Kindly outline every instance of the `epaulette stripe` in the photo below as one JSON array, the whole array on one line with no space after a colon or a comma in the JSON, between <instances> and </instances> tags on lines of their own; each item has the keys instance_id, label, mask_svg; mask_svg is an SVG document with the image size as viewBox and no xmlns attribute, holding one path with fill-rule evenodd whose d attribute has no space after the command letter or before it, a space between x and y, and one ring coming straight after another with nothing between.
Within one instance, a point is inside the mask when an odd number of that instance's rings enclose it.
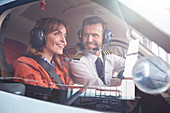
<instances>
[{"instance_id":1,"label":"epaulette stripe","mask_svg":"<svg viewBox=\"0 0 170 113\"><path fill-rule=\"evenodd\" d=\"M80 58L85 54L78 53L77 55L72 58L75 60L80 60Z\"/></svg>"},{"instance_id":2,"label":"epaulette stripe","mask_svg":"<svg viewBox=\"0 0 170 113\"><path fill-rule=\"evenodd\" d=\"M84 55L81 54L79 54L74 57L80 58Z\"/></svg>"},{"instance_id":3,"label":"epaulette stripe","mask_svg":"<svg viewBox=\"0 0 170 113\"><path fill-rule=\"evenodd\" d=\"M73 60L80 60L80 58L73 58Z\"/></svg>"},{"instance_id":4,"label":"epaulette stripe","mask_svg":"<svg viewBox=\"0 0 170 113\"><path fill-rule=\"evenodd\" d=\"M106 55L109 55L111 53L108 51L104 51L102 52Z\"/></svg>"},{"instance_id":5,"label":"epaulette stripe","mask_svg":"<svg viewBox=\"0 0 170 113\"><path fill-rule=\"evenodd\" d=\"M105 51L102 52L106 55Z\"/></svg>"}]
</instances>

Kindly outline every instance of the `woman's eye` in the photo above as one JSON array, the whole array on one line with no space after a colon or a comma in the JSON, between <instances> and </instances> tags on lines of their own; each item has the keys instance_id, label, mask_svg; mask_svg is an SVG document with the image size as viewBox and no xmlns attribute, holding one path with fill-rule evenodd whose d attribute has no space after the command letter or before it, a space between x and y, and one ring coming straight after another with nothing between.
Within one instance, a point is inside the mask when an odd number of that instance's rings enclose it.
<instances>
[{"instance_id":1,"label":"woman's eye","mask_svg":"<svg viewBox=\"0 0 170 113\"><path fill-rule=\"evenodd\" d=\"M53 34L55 35L59 35L61 33L57 32L55 33Z\"/></svg>"},{"instance_id":2,"label":"woman's eye","mask_svg":"<svg viewBox=\"0 0 170 113\"><path fill-rule=\"evenodd\" d=\"M65 35L64 34L65 38L69 38L67 37L69 36Z\"/></svg>"}]
</instances>

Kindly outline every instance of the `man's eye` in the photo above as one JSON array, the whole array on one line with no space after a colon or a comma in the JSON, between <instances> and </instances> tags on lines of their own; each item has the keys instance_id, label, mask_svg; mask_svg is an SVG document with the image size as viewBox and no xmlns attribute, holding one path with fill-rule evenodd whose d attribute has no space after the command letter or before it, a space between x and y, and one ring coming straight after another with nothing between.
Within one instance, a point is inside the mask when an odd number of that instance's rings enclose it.
<instances>
[{"instance_id":1,"label":"man's eye","mask_svg":"<svg viewBox=\"0 0 170 113\"><path fill-rule=\"evenodd\" d=\"M96 34L92 34L93 37L98 37L98 35Z\"/></svg>"},{"instance_id":2,"label":"man's eye","mask_svg":"<svg viewBox=\"0 0 170 113\"><path fill-rule=\"evenodd\" d=\"M86 37L90 36L86 33L84 33L84 36Z\"/></svg>"}]
</instances>

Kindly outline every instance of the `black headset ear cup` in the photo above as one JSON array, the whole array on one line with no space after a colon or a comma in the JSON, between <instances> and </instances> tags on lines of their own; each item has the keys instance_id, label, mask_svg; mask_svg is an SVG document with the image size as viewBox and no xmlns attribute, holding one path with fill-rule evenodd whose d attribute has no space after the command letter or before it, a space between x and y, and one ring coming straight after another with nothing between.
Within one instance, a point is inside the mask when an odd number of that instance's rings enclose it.
<instances>
[{"instance_id":1,"label":"black headset ear cup","mask_svg":"<svg viewBox=\"0 0 170 113\"><path fill-rule=\"evenodd\" d=\"M43 30L37 26L33 28L30 33L30 42L33 48L39 48L45 46L46 43L45 34Z\"/></svg>"},{"instance_id":2,"label":"black headset ear cup","mask_svg":"<svg viewBox=\"0 0 170 113\"><path fill-rule=\"evenodd\" d=\"M108 44L110 41L112 36L112 32L110 30L106 29L103 34L103 44Z\"/></svg>"},{"instance_id":3,"label":"black headset ear cup","mask_svg":"<svg viewBox=\"0 0 170 113\"><path fill-rule=\"evenodd\" d=\"M78 31L77 34L78 37L80 42L83 43L83 36L82 29Z\"/></svg>"}]
</instances>

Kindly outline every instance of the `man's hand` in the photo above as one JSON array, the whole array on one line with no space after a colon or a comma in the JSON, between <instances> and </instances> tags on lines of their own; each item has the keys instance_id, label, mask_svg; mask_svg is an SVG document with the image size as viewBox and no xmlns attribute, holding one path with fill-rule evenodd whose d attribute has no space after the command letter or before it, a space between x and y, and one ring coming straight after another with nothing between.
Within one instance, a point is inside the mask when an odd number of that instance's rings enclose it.
<instances>
[{"instance_id":1,"label":"man's hand","mask_svg":"<svg viewBox=\"0 0 170 113\"><path fill-rule=\"evenodd\" d=\"M124 74L124 70L123 70L119 72L117 77L120 79L124 79L123 72Z\"/></svg>"},{"instance_id":2,"label":"man's hand","mask_svg":"<svg viewBox=\"0 0 170 113\"><path fill-rule=\"evenodd\" d=\"M121 84L121 82L122 80L118 78L112 78L110 84L111 82L111 86L120 86Z\"/></svg>"}]
</instances>

